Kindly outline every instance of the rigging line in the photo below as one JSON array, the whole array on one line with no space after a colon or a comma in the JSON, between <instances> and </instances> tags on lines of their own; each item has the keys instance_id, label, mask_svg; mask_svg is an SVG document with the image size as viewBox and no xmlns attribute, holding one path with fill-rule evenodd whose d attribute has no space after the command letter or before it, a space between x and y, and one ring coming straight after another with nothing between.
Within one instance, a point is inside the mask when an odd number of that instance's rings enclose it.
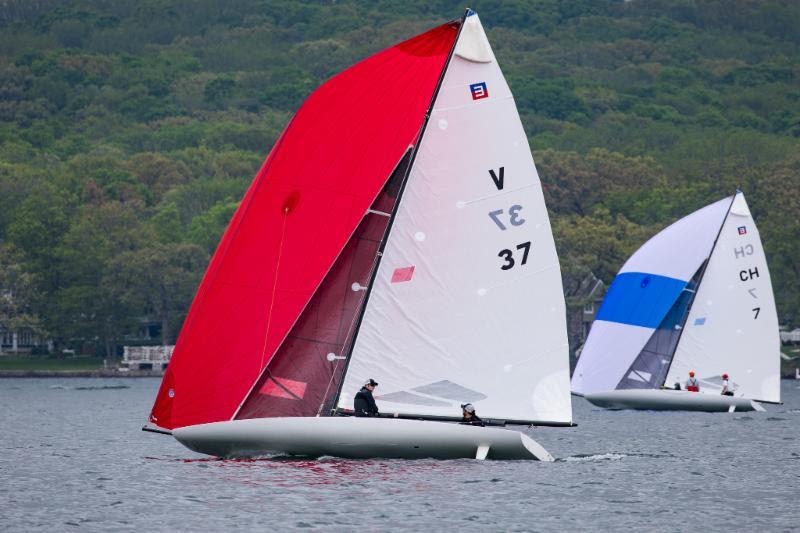
<instances>
[{"instance_id":1,"label":"rigging line","mask_svg":"<svg viewBox=\"0 0 800 533\"><path fill-rule=\"evenodd\" d=\"M467 206L476 203L504 196L521 191L535 187L538 183L532 183L515 189L505 190L501 192L495 193L467 201L463 201L463 206ZM541 180L538 184L541 185Z\"/></svg>"},{"instance_id":2,"label":"rigging line","mask_svg":"<svg viewBox=\"0 0 800 533\"><path fill-rule=\"evenodd\" d=\"M317 416L321 415L327 401L331 386L336 376L341 359L335 359L334 368L322 398L322 401L317 412ZM355 341L351 337L360 313L355 312L350 320L350 324L347 329L342 346L342 354L347 347L349 351L350 344ZM368 276L371 276L373 271L377 266L378 254L373 259L371 268L369 269ZM363 304L366 296L366 292L361 293L356 309L360 309ZM330 407L335 410L335 404ZM342 376L342 383L344 380L344 376Z\"/></svg>"},{"instance_id":3,"label":"rigging line","mask_svg":"<svg viewBox=\"0 0 800 533\"><path fill-rule=\"evenodd\" d=\"M283 208L284 213L281 233L281 237L276 265L274 280L270 304L268 314L268 319L265 333L260 362L259 373L264 369L264 361L268 340L268 335L270 330L272 315L276 293L280 265L285 235L286 224L288 218L289 206Z\"/></svg>"}]
</instances>

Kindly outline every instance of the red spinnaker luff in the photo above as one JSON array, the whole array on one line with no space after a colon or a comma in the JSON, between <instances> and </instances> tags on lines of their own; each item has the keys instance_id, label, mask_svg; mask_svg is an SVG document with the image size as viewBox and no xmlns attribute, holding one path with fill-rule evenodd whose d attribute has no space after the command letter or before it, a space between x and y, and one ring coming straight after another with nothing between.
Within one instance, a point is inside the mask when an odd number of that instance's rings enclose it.
<instances>
[{"instance_id":1,"label":"red spinnaker luff","mask_svg":"<svg viewBox=\"0 0 800 533\"><path fill-rule=\"evenodd\" d=\"M222 238L195 297L149 418L153 424L166 429L231 419L281 344L383 187L408 146L415 141L457 33L457 24L445 24L372 56L335 76L310 95L287 127L254 180Z\"/></svg>"}]
</instances>

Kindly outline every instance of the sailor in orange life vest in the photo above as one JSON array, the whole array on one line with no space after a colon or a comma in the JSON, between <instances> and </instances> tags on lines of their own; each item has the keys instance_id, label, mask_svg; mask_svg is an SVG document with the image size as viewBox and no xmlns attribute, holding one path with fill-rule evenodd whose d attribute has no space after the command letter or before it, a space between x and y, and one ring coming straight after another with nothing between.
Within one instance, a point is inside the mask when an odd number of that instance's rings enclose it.
<instances>
[{"instance_id":1,"label":"sailor in orange life vest","mask_svg":"<svg viewBox=\"0 0 800 533\"><path fill-rule=\"evenodd\" d=\"M699 381L695 377L695 372L690 370L689 374L689 378L686 382L686 391L696 392L700 391L699 385Z\"/></svg>"},{"instance_id":2,"label":"sailor in orange life vest","mask_svg":"<svg viewBox=\"0 0 800 533\"><path fill-rule=\"evenodd\" d=\"M355 396L354 401L354 413L356 417L370 417L379 415L379 410L373 397L372 393L379 384L370 378Z\"/></svg>"},{"instance_id":3,"label":"sailor in orange life vest","mask_svg":"<svg viewBox=\"0 0 800 533\"><path fill-rule=\"evenodd\" d=\"M722 376L722 389L721 394L728 396L733 396L733 392L729 384L729 377L727 373L723 373Z\"/></svg>"}]
</instances>

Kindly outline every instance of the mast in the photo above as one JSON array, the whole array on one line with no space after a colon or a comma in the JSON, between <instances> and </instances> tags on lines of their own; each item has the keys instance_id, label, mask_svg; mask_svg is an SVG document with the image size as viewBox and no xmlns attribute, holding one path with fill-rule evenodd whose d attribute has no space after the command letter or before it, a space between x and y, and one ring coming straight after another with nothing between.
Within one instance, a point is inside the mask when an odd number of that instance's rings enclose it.
<instances>
[{"instance_id":1,"label":"mast","mask_svg":"<svg viewBox=\"0 0 800 533\"><path fill-rule=\"evenodd\" d=\"M345 360L344 366L338 388L332 402L331 415L336 412L336 405L338 404L351 358L363 319L386 245L390 237L393 224L397 214L409 176L411 172L433 109L444 79L460 37L467 16L472 13L471 9L467 8L459 21L459 28L439 77L422 124L419 135L411 153L409 162L405 170L395 204L389 219L386 231L377 253L377 257L368 283L363 301Z\"/></svg>"},{"instance_id":2,"label":"mast","mask_svg":"<svg viewBox=\"0 0 800 533\"><path fill-rule=\"evenodd\" d=\"M690 314L695 300L698 293L707 269L710 262L727 219L736 197L741 191L737 189L731 200L725 215L722 221L708 256L701 268L701 271L696 285L694 289L694 293L687 307L684 318L681 324L681 329L669 360L669 364L664 375L664 380L661 384L662 388L664 386L668 377L677 349L680 344L681 338L685 329L686 321Z\"/></svg>"}]
</instances>

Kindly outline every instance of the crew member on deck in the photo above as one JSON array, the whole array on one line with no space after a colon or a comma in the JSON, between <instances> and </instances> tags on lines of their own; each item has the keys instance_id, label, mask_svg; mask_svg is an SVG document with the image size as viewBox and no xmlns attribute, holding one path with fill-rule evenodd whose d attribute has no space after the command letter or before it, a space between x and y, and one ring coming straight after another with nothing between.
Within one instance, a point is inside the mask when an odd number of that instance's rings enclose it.
<instances>
[{"instance_id":1,"label":"crew member on deck","mask_svg":"<svg viewBox=\"0 0 800 533\"><path fill-rule=\"evenodd\" d=\"M378 408L372 394L375 389L379 384L370 378L355 396L354 401L354 413L356 417L369 417L378 416L379 412Z\"/></svg>"},{"instance_id":2,"label":"crew member on deck","mask_svg":"<svg viewBox=\"0 0 800 533\"><path fill-rule=\"evenodd\" d=\"M727 373L722 374L722 389L721 394L728 396L733 396L733 392L730 386L729 381L729 377Z\"/></svg>"},{"instance_id":3,"label":"crew member on deck","mask_svg":"<svg viewBox=\"0 0 800 533\"><path fill-rule=\"evenodd\" d=\"M686 382L686 390L693 392L700 392L699 381L695 377L695 372L690 370L689 374L689 378Z\"/></svg>"},{"instance_id":4,"label":"crew member on deck","mask_svg":"<svg viewBox=\"0 0 800 533\"><path fill-rule=\"evenodd\" d=\"M480 417L478 417L472 404L469 403L461 405L462 409L462 419L461 424L481 426L485 426L485 424Z\"/></svg>"}]
</instances>

